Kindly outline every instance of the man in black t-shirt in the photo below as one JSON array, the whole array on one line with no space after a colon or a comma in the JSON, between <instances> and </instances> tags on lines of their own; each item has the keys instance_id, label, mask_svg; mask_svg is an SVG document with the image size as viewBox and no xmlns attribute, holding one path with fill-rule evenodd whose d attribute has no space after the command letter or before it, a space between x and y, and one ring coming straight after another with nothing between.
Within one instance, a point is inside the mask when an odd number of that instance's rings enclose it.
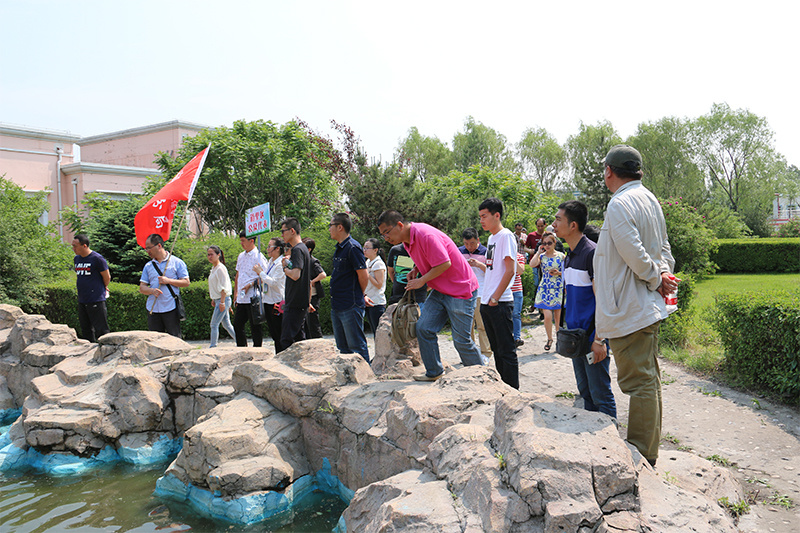
<instances>
[{"instance_id":1,"label":"man in black t-shirt","mask_svg":"<svg viewBox=\"0 0 800 533\"><path fill-rule=\"evenodd\" d=\"M303 327L310 304L311 257L307 247L302 243L300 234L301 228L297 218L291 217L284 220L281 225L281 236L291 248L290 257L283 257L283 268L286 276L281 341L282 348L286 349L296 341L305 340L305 333Z\"/></svg>"},{"instance_id":2,"label":"man in black t-shirt","mask_svg":"<svg viewBox=\"0 0 800 533\"><path fill-rule=\"evenodd\" d=\"M106 298L110 279L110 274L107 263L103 256L89 248L90 241L85 234L77 234L72 241L72 248L76 255L74 259L74 265L77 276L77 285L79 321L81 328L80 338L93 342L98 338L110 331L107 316Z\"/></svg>"}]
</instances>

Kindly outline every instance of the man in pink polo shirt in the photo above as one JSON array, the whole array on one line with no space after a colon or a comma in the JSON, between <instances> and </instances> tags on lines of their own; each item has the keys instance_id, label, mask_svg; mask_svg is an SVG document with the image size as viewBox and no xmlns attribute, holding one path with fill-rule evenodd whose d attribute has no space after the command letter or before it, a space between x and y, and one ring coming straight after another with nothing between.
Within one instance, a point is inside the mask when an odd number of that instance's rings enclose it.
<instances>
[{"instance_id":1,"label":"man in pink polo shirt","mask_svg":"<svg viewBox=\"0 0 800 533\"><path fill-rule=\"evenodd\" d=\"M413 376L416 381L436 381L444 372L439 351L437 336L449 318L451 325L453 342L464 366L484 364L479 349L470 336L477 296L478 282L472 270L452 240L441 231L427 224L407 222L398 211L389 210L382 213L378 220L378 227L382 237L392 244L403 243L416 266L408 275L409 281L405 290L414 290L426 284L432 289L427 298L416 328L421 357L426 369L425 375Z\"/></svg>"}]
</instances>

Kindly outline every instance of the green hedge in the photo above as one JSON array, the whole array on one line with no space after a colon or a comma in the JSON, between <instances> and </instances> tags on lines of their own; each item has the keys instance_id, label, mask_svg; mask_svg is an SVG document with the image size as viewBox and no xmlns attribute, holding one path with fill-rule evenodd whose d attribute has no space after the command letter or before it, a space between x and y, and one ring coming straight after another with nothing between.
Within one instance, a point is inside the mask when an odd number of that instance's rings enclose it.
<instances>
[{"instance_id":1,"label":"green hedge","mask_svg":"<svg viewBox=\"0 0 800 533\"><path fill-rule=\"evenodd\" d=\"M147 318L145 308L146 297L138 292L138 286L112 282L109 287L111 296L107 302L109 325L112 331L147 330ZM209 296L207 280L193 281L189 287L181 290L182 297L188 318L182 324L182 333L186 340L204 340L210 337L210 322L213 310ZM71 279L65 280L45 286L47 303L44 308L26 309L30 313L44 314L50 322L65 324L79 331L79 324L77 312L77 296L74 275ZM321 281L326 295L320 302L320 321L324 334L332 334L329 291L330 276ZM387 283L387 300L391 293L391 284ZM220 334L224 339L228 335L220 327Z\"/></svg>"},{"instance_id":2,"label":"green hedge","mask_svg":"<svg viewBox=\"0 0 800 533\"><path fill-rule=\"evenodd\" d=\"M737 273L766 272L800 272L800 238L766 238L762 239L718 239L719 248L712 253L711 260L719 266L719 272Z\"/></svg>"},{"instance_id":3,"label":"green hedge","mask_svg":"<svg viewBox=\"0 0 800 533\"><path fill-rule=\"evenodd\" d=\"M746 387L756 387L778 395L795 405L800 405L800 291L794 292L750 293L724 293L716 296L714 328L719 332L725 351L724 369L733 382Z\"/></svg>"}]
</instances>

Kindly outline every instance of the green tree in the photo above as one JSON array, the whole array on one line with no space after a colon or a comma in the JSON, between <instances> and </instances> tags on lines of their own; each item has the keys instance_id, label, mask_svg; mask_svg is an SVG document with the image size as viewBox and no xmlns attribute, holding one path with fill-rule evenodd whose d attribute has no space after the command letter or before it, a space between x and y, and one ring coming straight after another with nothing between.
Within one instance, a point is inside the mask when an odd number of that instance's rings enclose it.
<instances>
[{"instance_id":1,"label":"green tree","mask_svg":"<svg viewBox=\"0 0 800 533\"><path fill-rule=\"evenodd\" d=\"M466 172L452 171L446 176L436 177L417 187L417 201L410 214L403 213L412 220L429 223L439 228L460 243L460 232L470 225L480 231L478 208L481 201L490 196L498 197L504 204L504 224L511 228L517 221L531 228L536 218L543 216L549 221L555 213L561 200L555 195L542 193L537 183L523 179L519 173L492 169L476 165Z\"/></svg>"},{"instance_id":2,"label":"green tree","mask_svg":"<svg viewBox=\"0 0 800 533\"><path fill-rule=\"evenodd\" d=\"M350 173L342 184L342 190L347 199L347 207L353 220L353 236L361 242L370 237L378 237L377 222L379 216L385 209L395 209L402 213L408 213L414 203L416 179L413 174L407 171L399 161L386 164L378 162L367 164L366 155L359 152L356 161L356 169Z\"/></svg>"},{"instance_id":3,"label":"green tree","mask_svg":"<svg viewBox=\"0 0 800 533\"><path fill-rule=\"evenodd\" d=\"M668 198L664 200L660 200L666 223L668 238L675 263L675 272L681 271L701 274L712 273L716 268L710 260L710 255L715 251L717 246L713 233L705 224L703 218L695 207L687 204L679 198Z\"/></svg>"},{"instance_id":4,"label":"green tree","mask_svg":"<svg viewBox=\"0 0 800 533\"><path fill-rule=\"evenodd\" d=\"M528 128L523 134L522 138L517 145L517 152L526 177L537 181L541 187L542 192L550 192L557 186L566 168L567 162L567 155L565 150L545 128Z\"/></svg>"},{"instance_id":5,"label":"green tree","mask_svg":"<svg viewBox=\"0 0 800 533\"><path fill-rule=\"evenodd\" d=\"M506 137L487 126L475 121L470 115L465 122L463 132L455 134L453 141L453 152L456 171L467 172L473 165L478 165L495 170L515 171L517 165L508 149Z\"/></svg>"},{"instance_id":6,"label":"green tree","mask_svg":"<svg viewBox=\"0 0 800 533\"><path fill-rule=\"evenodd\" d=\"M453 152L449 149L447 145L436 137L422 136L416 127L412 127L405 138L401 141L396 153L398 159L403 160L405 165L409 170L414 178L424 181L430 176L440 176L445 175L455 168Z\"/></svg>"},{"instance_id":7,"label":"green tree","mask_svg":"<svg viewBox=\"0 0 800 533\"><path fill-rule=\"evenodd\" d=\"M574 186L581 195L580 199L587 205L590 219L598 219L603 217L607 205L612 195L605 185L603 174L603 161L610 148L623 142L609 121L604 121L594 125L586 125L581 122L579 131L576 135L570 136L567 141L567 150L570 164L572 169Z\"/></svg>"},{"instance_id":8,"label":"green tree","mask_svg":"<svg viewBox=\"0 0 800 533\"><path fill-rule=\"evenodd\" d=\"M636 147L642 155L644 166L643 184L659 198L677 197L696 207L703 205L709 198L703 174L694 161L692 148L689 122L675 117L665 117L655 122L639 124L636 133L625 142Z\"/></svg>"},{"instance_id":9,"label":"green tree","mask_svg":"<svg viewBox=\"0 0 800 533\"><path fill-rule=\"evenodd\" d=\"M62 242L53 223L43 227L38 221L39 216L50 207L44 191L28 197L22 188L12 182L3 174L0 178L0 246L3 251L3 260L0 264L0 302L19 306L29 312L40 309L43 304L45 295L43 287L45 283L62 275L71 268L73 254L69 247Z\"/></svg>"},{"instance_id":10,"label":"green tree","mask_svg":"<svg viewBox=\"0 0 800 533\"><path fill-rule=\"evenodd\" d=\"M692 132L692 140L697 163L712 186L711 191L714 199L739 213L753 232L765 236L770 233L767 222L775 192L782 191L790 175L787 163L775 150L772 143L773 136L766 119L744 109L732 110L728 104L714 104L709 113L696 119Z\"/></svg>"},{"instance_id":11,"label":"green tree","mask_svg":"<svg viewBox=\"0 0 800 533\"><path fill-rule=\"evenodd\" d=\"M284 217L295 216L305 228L328 221L333 202L337 199L337 188L331 168L333 153L329 143L295 121L280 125L260 120L254 122L236 121L231 128L221 127L201 131L197 136L186 138L176 158L160 151L156 161L166 177L171 178L197 153L212 143L202 174L197 184L191 206L212 230L238 233L243 227L245 210L269 201L273 225L277 226Z\"/></svg>"}]
</instances>

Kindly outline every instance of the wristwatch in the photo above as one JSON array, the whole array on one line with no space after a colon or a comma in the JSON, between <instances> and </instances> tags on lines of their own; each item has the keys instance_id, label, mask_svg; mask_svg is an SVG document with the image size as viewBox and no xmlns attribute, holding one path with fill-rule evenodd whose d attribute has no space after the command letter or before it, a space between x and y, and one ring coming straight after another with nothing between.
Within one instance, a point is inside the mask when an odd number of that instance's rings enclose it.
<instances>
[{"instance_id":1,"label":"wristwatch","mask_svg":"<svg viewBox=\"0 0 800 533\"><path fill-rule=\"evenodd\" d=\"M491 297L489 301L490 304L498 304L499 302L496 298L492 297Z\"/></svg>"}]
</instances>

